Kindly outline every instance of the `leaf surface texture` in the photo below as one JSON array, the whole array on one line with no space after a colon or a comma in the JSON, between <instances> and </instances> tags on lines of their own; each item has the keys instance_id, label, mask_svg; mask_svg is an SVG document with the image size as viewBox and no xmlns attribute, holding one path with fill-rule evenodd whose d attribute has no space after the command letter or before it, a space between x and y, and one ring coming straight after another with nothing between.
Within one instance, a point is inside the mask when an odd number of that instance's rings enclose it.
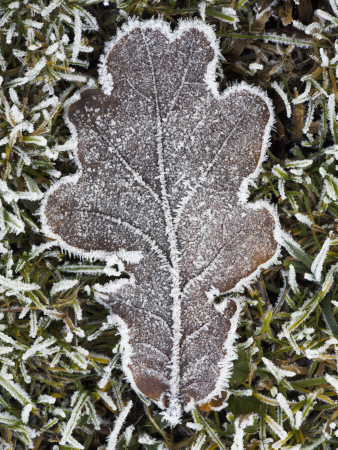
<instances>
[{"instance_id":1,"label":"leaf surface texture","mask_svg":"<svg viewBox=\"0 0 338 450\"><path fill-rule=\"evenodd\" d=\"M110 46L102 67L102 80L109 92L109 80L114 86L109 94L91 88L81 91L80 99L69 107L68 118L72 130L77 139L77 157L80 171L74 176L67 177L52 187L44 203L43 212L46 232L79 254L90 255L99 252L104 256L119 252L141 252L143 258L137 265L127 261L126 268L133 278L106 296L105 302L117 316L129 342L125 354L125 369L134 389L169 408L177 416L182 402L202 403L221 393L230 372L233 341L240 307L234 299L225 299L222 310L217 310L206 294L211 291L225 293L274 257L277 247L274 235L276 223L269 210L263 205L253 208L239 200L238 193L248 177L259 168L271 125L271 109L263 94L243 84L218 94L214 80L218 54L218 45L210 27L197 22L183 22L174 33L161 21L129 23Z\"/></svg>"}]
</instances>

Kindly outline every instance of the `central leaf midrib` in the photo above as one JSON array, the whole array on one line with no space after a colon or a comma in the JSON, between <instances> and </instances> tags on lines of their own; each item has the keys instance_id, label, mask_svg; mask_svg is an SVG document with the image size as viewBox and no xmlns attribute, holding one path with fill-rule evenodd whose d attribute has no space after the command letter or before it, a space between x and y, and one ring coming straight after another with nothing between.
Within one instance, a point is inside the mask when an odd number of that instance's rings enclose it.
<instances>
[{"instance_id":1,"label":"central leaf midrib","mask_svg":"<svg viewBox=\"0 0 338 450\"><path fill-rule=\"evenodd\" d=\"M169 200L165 176L163 153L163 140L162 123L157 86L157 82L152 58L149 46L147 40L142 32L143 39L150 66L153 83L156 113L156 124L157 132L156 139L157 143L156 147L158 160L158 167L162 200L162 206L166 228L166 234L168 238L170 260L171 266L170 274L172 282L171 295L173 300L172 317L172 337L173 341L170 365L171 370L170 389L171 394L169 407L172 411L174 415L180 415L180 351L182 335L181 328L181 302L180 279L180 267L179 263L180 257L177 242L177 238Z\"/></svg>"}]
</instances>

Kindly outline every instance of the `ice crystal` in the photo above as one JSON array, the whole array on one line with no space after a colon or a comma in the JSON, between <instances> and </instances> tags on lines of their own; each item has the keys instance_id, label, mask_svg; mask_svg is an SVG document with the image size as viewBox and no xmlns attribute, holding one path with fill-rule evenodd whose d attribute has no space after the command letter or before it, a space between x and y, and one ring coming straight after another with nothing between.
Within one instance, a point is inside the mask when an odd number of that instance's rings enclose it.
<instances>
[{"instance_id":1,"label":"ice crystal","mask_svg":"<svg viewBox=\"0 0 338 450\"><path fill-rule=\"evenodd\" d=\"M133 404L132 401L129 401L116 420L114 427L107 440L107 445L106 449L109 450L115 450L118 437L118 436L125 421L127 416L129 413L131 409Z\"/></svg>"}]
</instances>

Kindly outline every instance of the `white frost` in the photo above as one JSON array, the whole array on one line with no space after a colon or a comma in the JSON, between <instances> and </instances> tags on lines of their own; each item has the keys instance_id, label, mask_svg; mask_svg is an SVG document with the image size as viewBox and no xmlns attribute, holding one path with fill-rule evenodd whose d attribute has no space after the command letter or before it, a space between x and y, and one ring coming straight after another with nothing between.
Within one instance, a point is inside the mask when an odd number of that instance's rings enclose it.
<instances>
[{"instance_id":1,"label":"white frost","mask_svg":"<svg viewBox=\"0 0 338 450\"><path fill-rule=\"evenodd\" d=\"M122 427L131 409L133 404L130 400L126 406L125 406L116 420L115 423L114 427L107 440L107 445L106 450L115 450L118 437Z\"/></svg>"},{"instance_id":2,"label":"white frost","mask_svg":"<svg viewBox=\"0 0 338 450\"><path fill-rule=\"evenodd\" d=\"M73 279L75 280L70 280L66 279L61 281L60 282L54 283L50 292L50 293L52 296L59 292L68 290L72 288L78 284L79 282L79 280Z\"/></svg>"}]
</instances>

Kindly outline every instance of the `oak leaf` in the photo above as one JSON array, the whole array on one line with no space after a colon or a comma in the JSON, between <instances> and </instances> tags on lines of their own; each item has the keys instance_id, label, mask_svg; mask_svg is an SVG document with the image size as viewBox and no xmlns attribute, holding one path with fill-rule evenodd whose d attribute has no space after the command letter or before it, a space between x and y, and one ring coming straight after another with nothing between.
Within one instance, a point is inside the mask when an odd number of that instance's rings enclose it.
<instances>
[{"instance_id":1,"label":"oak leaf","mask_svg":"<svg viewBox=\"0 0 338 450\"><path fill-rule=\"evenodd\" d=\"M246 202L247 185L258 174L265 153L273 120L270 102L264 93L245 84L234 86L222 93L218 92L215 77L220 52L213 29L201 22L184 21L174 33L161 19L142 22L130 21L110 44L100 70L103 91L90 88L82 91L78 100L69 107L67 120L77 144L76 157L79 169L76 175L64 178L51 188L43 203L42 218L46 235L57 239L60 245L80 256L106 259L117 253L125 262L125 268L131 275L129 280L118 280L102 287L107 295L99 298L112 310L122 336L124 370L134 389L165 407L172 424L179 420L181 405L212 404L214 398L221 398L230 374L235 353L232 348L241 305L239 301L227 297L215 308L214 297L240 286L244 280L257 274L259 269L270 265L276 256L278 247L274 235L277 224L267 202L252 204Z\"/></svg>"}]
</instances>

